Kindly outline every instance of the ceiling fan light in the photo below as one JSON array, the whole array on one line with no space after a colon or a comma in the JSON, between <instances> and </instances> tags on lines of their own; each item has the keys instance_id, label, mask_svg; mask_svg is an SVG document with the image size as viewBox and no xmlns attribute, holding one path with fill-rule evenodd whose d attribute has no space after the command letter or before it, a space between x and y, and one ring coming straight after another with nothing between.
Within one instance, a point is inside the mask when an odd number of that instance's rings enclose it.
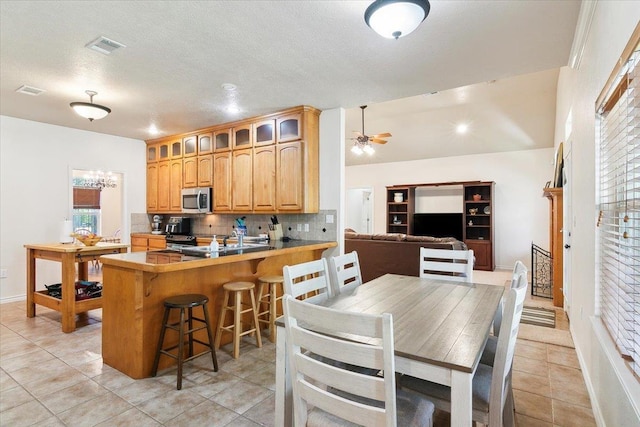
<instances>
[{"instance_id":1,"label":"ceiling fan light","mask_svg":"<svg viewBox=\"0 0 640 427\"><path fill-rule=\"evenodd\" d=\"M351 152L357 155L361 155L363 152L362 148L357 144L356 144L351 148Z\"/></svg>"},{"instance_id":2,"label":"ceiling fan light","mask_svg":"<svg viewBox=\"0 0 640 427\"><path fill-rule=\"evenodd\" d=\"M365 10L365 21L369 27L385 38L393 38L397 39L405 36L413 32L428 15L430 10L430 5L428 0L376 0Z\"/></svg>"},{"instance_id":3,"label":"ceiling fan light","mask_svg":"<svg viewBox=\"0 0 640 427\"><path fill-rule=\"evenodd\" d=\"M90 97L90 102L74 102L70 103L71 108L79 115L92 121L101 119L107 116L111 111L111 109L102 105L92 103L93 96L96 96L97 92L87 90L86 92Z\"/></svg>"},{"instance_id":4,"label":"ceiling fan light","mask_svg":"<svg viewBox=\"0 0 640 427\"><path fill-rule=\"evenodd\" d=\"M369 155L373 155L375 152L374 148L370 145L368 145L368 144L364 146L363 151Z\"/></svg>"}]
</instances>

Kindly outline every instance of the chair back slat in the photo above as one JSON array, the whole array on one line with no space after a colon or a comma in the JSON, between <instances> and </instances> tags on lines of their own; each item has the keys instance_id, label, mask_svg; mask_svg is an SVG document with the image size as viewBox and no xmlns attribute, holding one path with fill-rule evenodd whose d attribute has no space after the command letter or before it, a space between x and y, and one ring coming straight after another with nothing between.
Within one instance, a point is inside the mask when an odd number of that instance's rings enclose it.
<instances>
[{"instance_id":1,"label":"chair back slat","mask_svg":"<svg viewBox=\"0 0 640 427\"><path fill-rule=\"evenodd\" d=\"M293 299L292 295L284 295L283 302L287 349L289 355L293 392L295 425L306 426L309 407L313 406L342 419L364 426L396 426L395 371L393 352L393 327L391 314L374 315L336 310ZM366 375L350 369L348 365L382 369L384 376ZM349 335L358 335L358 341L348 338ZM375 344L363 343L369 340Z\"/></svg>"},{"instance_id":2,"label":"chair back slat","mask_svg":"<svg viewBox=\"0 0 640 427\"><path fill-rule=\"evenodd\" d=\"M362 284L362 278L358 255L357 252L354 251L346 254L333 257L329 260L329 267L331 274L331 281L333 288L333 293L336 295L345 292L350 292Z\"/></svg>"},{"instance_id":3,"label":"chair back slat","mask_svg":"<svg viewBox=\"0 0 640 427\"><path fill-rule=\"evenodd\" d=\"M312 302L316 303L326 299L331 295L330 278L326 259L322 258L321 259L290 266L283 266L284 288L285 293L291 295L295 298L307 297L309 293L314 295L307 298L308 302Z\"/></svg>"},{"instance_id":4,"label":"chair back slat","mask_svg":"<svg viewBox=\"0 0 640 427\"><path fill-rule=\"evenodd\" d=\"M473 269L474 259L473 250L455 250L424 248L420 248L420 269L419 276L425 278L441 279L469 283L473 281Z\"/></svg>"},{"instance_id":5,"label":"chair back slat","mask_svg":"<svg viewBox=\"0 0 640 427\"><path fill-rule=\"evenodd\" d=\"M517 276L516 286L511 288L508 292L504 302L504 310L501 330L498 340L491 381L490 398L490 402L499 402L503 404L499 405L495 404L490 405L489 416L489 425L497 425L502 422L502 417L503 405L506 399L506 395L510 386L510 373L514 355L516 342L526 295L527 285L526 272L522 272Z\"/></svg>"}]
</instances>

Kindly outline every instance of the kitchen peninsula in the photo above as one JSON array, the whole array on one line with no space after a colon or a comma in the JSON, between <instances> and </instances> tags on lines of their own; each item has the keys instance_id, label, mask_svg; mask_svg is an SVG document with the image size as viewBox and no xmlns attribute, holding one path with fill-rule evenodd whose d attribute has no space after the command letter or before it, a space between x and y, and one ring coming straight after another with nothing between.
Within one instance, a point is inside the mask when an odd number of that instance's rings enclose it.
<instances>
[{"instance_id":1,"label":"kitchen peninsula","mask_svg":"<svg viewBox=\"0 0 640 427\"><path fill-rule=\"evenodd\" d=\"M163 301L168 297L181 294L196 293L207 295L210 301L208 305L211 319L217 319L223 296L222 284L231 281L249 281L256 282L258 277L265 275L281 275L283 266L319 259L325 250L335 247L338 243L329 241L297 241L273 242L264 247L254 247L221 253L215 257L196 257L166 250L111 255L102 257L103 274L102 354L104 363L136 379L150 377L163 315ZM176 362L170 358L161 358L159 368L163 369ZM171 334L165 338L165 344L172 345L168 340L176 338ZM195 343L195 353L202 351Z\"/></svg>"}]
</instances>

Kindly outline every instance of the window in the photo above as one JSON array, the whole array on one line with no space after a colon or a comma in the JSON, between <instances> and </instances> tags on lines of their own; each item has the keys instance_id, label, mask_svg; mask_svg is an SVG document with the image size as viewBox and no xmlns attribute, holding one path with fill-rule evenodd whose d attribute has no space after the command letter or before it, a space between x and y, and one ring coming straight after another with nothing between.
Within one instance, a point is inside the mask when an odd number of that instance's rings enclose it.
<instances>
[{"instance_id":1,"label":"window","mask_svg":"<svg viewBox=\"0 0 640 427\"><path fill-rule=\"evenodd\" d=\"M100 234L100 215L101 211L100 200L101 190L93 188L73 187L73 228L75 232L82 231Z\"/></svg>"},{"instance_id":2,"label":"window","mask_svg":"<svg viewBox=\"0 0 640 427\"><path fill-rule=\"evenodd\" d=\"M621 61L610 78L596 104L597 139L598 145L598 200L600 213L598 221L598 272L599 294L598 309L601 319L622 355L636 375L640 377L640 92L640 25L626 49Z\"/></svg>"}]
</instances>

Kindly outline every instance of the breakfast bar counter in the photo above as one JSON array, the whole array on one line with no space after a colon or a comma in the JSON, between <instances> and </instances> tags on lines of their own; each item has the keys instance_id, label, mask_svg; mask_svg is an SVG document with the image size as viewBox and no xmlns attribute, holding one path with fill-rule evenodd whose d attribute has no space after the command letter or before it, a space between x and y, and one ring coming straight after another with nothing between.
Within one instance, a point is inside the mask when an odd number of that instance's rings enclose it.
<instances>
[{"instance_id":1,"label":"breakfast bar counter","mask_svg":"<svg viewBox=\"0 0 640 427\"><path fill-rule=\"evenodd\" d=\"M282 267L322 258L323 251L337 246L337 242L325 241L291 241L272 243L262 247L251 247L215 254L211 257L192 256L168 250L109 255L100 258L103 265L102 316L102 354L104 363L136 379L150 377L164 311L163 301L169 297L182 294L203 294L209 298L208 308L211 319L217 319L223 297L222 284L232 281L248 281L256 283L259 277L267 275L282 275ZM158 369L163 369L175 363L174 358L162 357ZM167 334L164 344L171 346L175 334ZM205 331L199 331L194 335L206 342ZM195 342L194 347L196 354L205 348ZM230 339L223 336L223 344Z\"/></svg>"},{"instance_id":2,"label":"breakfast bar counter","mask_svg":"<svg viewBox=\"0 0 640 427\"><path fill-rule=\"evenodd\" d=\"M73 332L76 327L76 314L100 308L102 301L101 297L77 301L75 285L76 271L75 265L78 264L78 280L87 280L88 274L88 261L96 260L102 255L126 252L129 246L123 244L105 243L99 243L94 246L88 246L73 244L51 243L53 244L27 244L23 246L27 249L27 287L26 291L27 303L27 317L34 317L36 313L36 304L42 305L61 313L62 331L66 333ZM50 296L47 291L36 291L36 259L41 259L60 262L62 266L62 278L61 282L62 294L61 299Z\"/></svg>"}]
</instances>

